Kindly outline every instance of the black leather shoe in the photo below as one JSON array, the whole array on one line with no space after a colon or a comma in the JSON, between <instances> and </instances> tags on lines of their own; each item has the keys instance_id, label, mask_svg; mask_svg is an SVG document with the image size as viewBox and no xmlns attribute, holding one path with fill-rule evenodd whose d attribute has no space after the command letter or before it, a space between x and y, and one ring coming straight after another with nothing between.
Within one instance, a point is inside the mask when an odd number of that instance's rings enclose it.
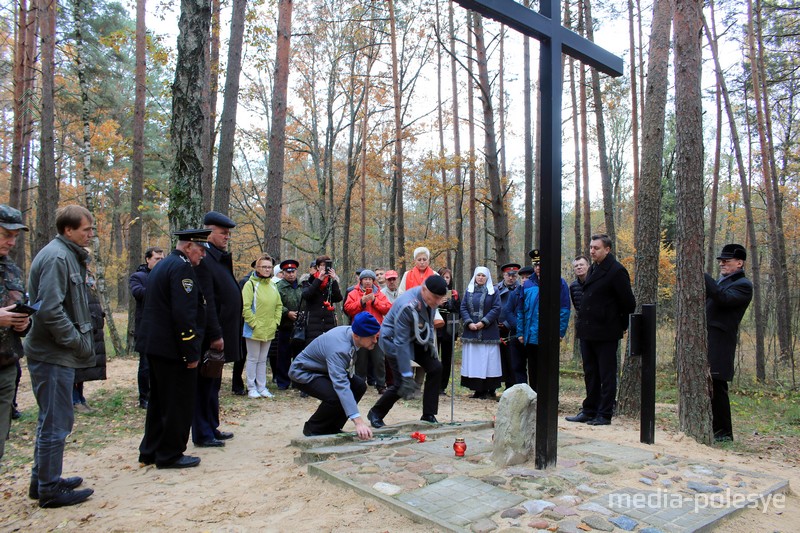
<instances>
[{"instance_id":1,"label":"black leather shoe","mask_svg":"<svg viewBox=\"0 0 800 533\"><path fill-rule=\"evenodd\" d=\"M232 439L234 437L234 433L232 432L216 431L215 434L215 438L221 441Z\"/></svg>"},{"instance_id":2,"label":"black leather shoe","mask_svg":"<svg viewBox=\"0 0 800 533\"><path fill-rule=\"evenodd\" d=\"M587 422L587 425L597 426L606 425L610 425L611 423L611 419L600 416L597 416L597 417Z\"/></svg>"},{"instance_id":3,"label":"black leather shoe","mask_svg":"<svg viewBox=\"0 0 800 533\"><path fill-rule=\"evenodd\" d=\"M43 493L39 499L39 507L44 508L55 508L74 505L81 503L88 499L94 493L93 489L74 490L63 485L60 483L55 491L47 493Z\"/></svg>"},{"instance_id":4,"label":"black leather shoe","mask_svg":"<svg viewBox=\"0 0 800 533\"><path fill-rule=\"evenodd\" d=\"M433 415L427 414L429 415L423 415L419 420L424 421L430 423L438 424L438 421L434 415Z\"/></svg>"},{"instance_id":5,"label":"black leather shoe","mask_svg":"<svg viewBox=\"0 0 800 533\"><path fill-rule=\"evenodd\" d=\"M572 422L587 423L594 419L595 417L590 416L582 411L574 416L570 416L566 417L566 420Z\"/></svg>"},{"instance_id":6,"label":"black leather shoe","mask_svg":"<svg viewBox=\"0 0 800 533\"><path fill-rule=\"evenodd\" d=\"M177 460L171 463L163 465L157 465L157 468L162 469L178 469L195 467L199 465L201 461L199 457L184 455Z\"/></svg>"},{"instance_id":7,"label":"black leather shoe","mask_svg":"<svg viewBox=\"0 0 800 533\"><path fill-rule=\"evenodd\" d=\"M216 438L212 438L207 440L193 443L196 447L225 447L225 442Z\"/></svg>"},{"instance_id":8,"label":"black leather shoe","mask_svg":"<svg viewBox=\"0 0 800 533\"><path fill-rule=\"evenodd\" d=\"M20 411L15 407L12 407L11 416L12 419L15 420L19 419L22 416Z\"/></svg>"},{"instance_id":9,"label":"black leather shoe","mask_svg":"<svg viewBox=\"0 0 800 533\"><path fill-rule=\"evenodd\" d=\"M138 462L146 466L152 465L155 464L155 460L151 457L144 456L140 454L139 459L138 457Z\"/></svg>"},{"instance_id":10,"label":"black leather shoe","mask_svg":"<svg viewBox=\"0 0 800 533\"><path fill-rule=\"evenodd\" d=\"M73 477L63 478L60 481L60 486L65 487L68 489L74 489L81 485L84 479L78 476ZM38 485L38 481L32 479L30 483L28 496L32 499L39 499Z\"/></svg>"},{"instance_id":11,"label":"black leather shoe","mask_svg":"<svg viewBox=\"0 0 800 533\"><path fill-rule=\"evenodd\" d=\"M379 429L385 426L383 419L378 416L378 415L371 410L367 413L367 417L370 423L374 428Z\"/></svg>"},{"instance_id":12,"label":"black leather shoe","mask_svg":"<svg viewBox=\"0 0 800 533\"><path fill-rule=\"evenodd\" d=\"M247 394L247 390L243 389L238 389L240 390L232 390L232 392L234 395L241 396L246 396Z\"/></svg>"}]
</instances>

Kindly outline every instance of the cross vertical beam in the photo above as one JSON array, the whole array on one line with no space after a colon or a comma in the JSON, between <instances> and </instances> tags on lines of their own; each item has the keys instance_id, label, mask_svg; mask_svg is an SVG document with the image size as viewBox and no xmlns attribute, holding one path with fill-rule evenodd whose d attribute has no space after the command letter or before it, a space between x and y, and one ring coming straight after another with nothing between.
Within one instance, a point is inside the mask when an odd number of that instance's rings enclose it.
<instances>
[{"instance_id":1,"label":"cross vertical beam","mask_svg":"<svg viewBox=\"0 0 800 533\"><path fill-rule=\"evenodd\" d=\"M500 22L540 41L540 61L539 78L542 110L540 135L542 148L542 159L540 172L541 209L538 214L541 231L540 249L542 254L540 290L539 345L537 363L537 413L535 465L540 469L556 465L557 457L558 391L559 387L561 243L562 226L561 213L562 158L561 139L562 85L562 53L566 53L607 74L614 76L622 76L623 60L560 25L560 0L540 0L539 14L513 0L453 0L463 7Z\"/></svg>"}]
</instances>

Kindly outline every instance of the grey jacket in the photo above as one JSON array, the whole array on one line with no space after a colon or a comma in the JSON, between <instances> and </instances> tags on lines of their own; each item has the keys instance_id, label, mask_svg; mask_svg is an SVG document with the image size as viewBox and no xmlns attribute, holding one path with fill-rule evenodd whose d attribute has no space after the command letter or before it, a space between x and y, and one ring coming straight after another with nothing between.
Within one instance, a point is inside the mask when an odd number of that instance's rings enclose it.
<instances>
[{"instance_id":1,"label":"grey jacket","mask_svg":"<svg viewBox=\"0 0 800 533\"><path fill-rule=\"evenodd\" d=\"M434 317L436 310L427 306L421 296L421 285L404 292L394 302L389 312L385 317L381 325L379 344L386 357L392 357L396 359L401 375L408 377L412 375L411 363L414 359L415 350L414 343L420 344L428 350L433 350L433 357L438 359L438 353L435 346Z\"/></svg>"},{"instance_id":2,"label":"grey jacket","mask_svg":"<svg viewBox=\"0 0 800 533\"><path fill-rule=\"evenodd\" d=\"M28 286L30 302L34 303L41 301L41 308L32 318L32 326L24 342L25 353L30 359L73 368L84 368L94 366L95 360L93 344L91 315L88 302L88 287L86 283L86 264L89 253L59 234L35 256L30 268Z\"/></svg>"},{"instance_id":3,"label":"grey jacket","mask_svg":"<svg viewBox=\"0 0 800 533\"><path fill-rule=\"evenodd\" d=\"M331 381L344 411L350 419L359 416L358 406L350 387L349 378L353 375L356 349L353 341L352 330L351 326L338 326L324 333L312 341L293 361L289 370L289 375L292 380L299 383L309 383L314 379L320 376L327 376Z\"/></svg>"}]
</instances>

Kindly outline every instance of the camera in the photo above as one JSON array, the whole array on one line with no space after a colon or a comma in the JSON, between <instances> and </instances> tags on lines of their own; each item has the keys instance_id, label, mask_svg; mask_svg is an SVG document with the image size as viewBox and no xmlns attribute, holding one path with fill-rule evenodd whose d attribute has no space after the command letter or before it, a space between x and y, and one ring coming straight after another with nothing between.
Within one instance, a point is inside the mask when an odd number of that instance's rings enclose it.
<instances>
[{"instance_id":1,"label":"camera","mask_svg":"<svg viewBox=\"0 0 800 533\"><path fill-rule=\"evenodd\" d=\"M333 266L333 261L331 260L326 260L325 263L325 270L326 274L330 273L331 270Z\"/></svg>"}]
</instances>

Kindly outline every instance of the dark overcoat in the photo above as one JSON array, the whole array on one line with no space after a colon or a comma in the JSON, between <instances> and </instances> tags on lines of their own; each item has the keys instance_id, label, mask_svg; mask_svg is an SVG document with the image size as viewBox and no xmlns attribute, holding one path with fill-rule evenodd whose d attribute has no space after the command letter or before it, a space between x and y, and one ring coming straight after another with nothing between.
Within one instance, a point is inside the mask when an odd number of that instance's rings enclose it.
<instances>
[{"instance_id":1,"label":"dark overcoat","mask_svg":"<svg viewBox=\"0 0 800 533\"><path fill-rule=\"evenodd\" d=\"M91 315L93 337L95 356L95 365L92 367L75 369L74 383L99 380L106 380L107 358L104 333L105 319L105 314L95 288L89 290L88 294L89 298L89 307Z\"/></svg>"},{"instance_id":2,"label":"dark overcoat","mask_svg":"<svg viewBox=\"0 0 800 533\"><path fill-rule=\"evenodd\" d=\"M745 277L745 273L741 270L722 279L719 283L709 275L705 273L706 301L706 313L708 336L708 357L712 378L725 381L731 381L734 374L734 362L739 326L742 318L752 299L753 286L750 280Z\"/></svg>"},{"instance_id":3,"label":"dark overcoat","mask_svg":"<svg viewBox=\"0 0 800 533\"><path fill-rule=\"evenodd\" d=\"M324 287L322 280L318 277L311 277L302 284L303 288L302 296L307 314L306 339L307 345L312 340L337 326L335 311L326 309L324 302L328 301L331 305L344 300L337 280L331 279Z\"/></svg>"},{"instance_id":4,"label":"dark overcoat","mask_svg":"<svg viewBox=\"0 0 800 533\"><path fill-rule=\"evenodd\" d=\"M580 308L577 313L576 330L578 338L585 340L616 340L621 339L628 326L630 313L634 312L636 304L632 290L628 271L616 259L610 252L603 261L592 265L584 283Z\"/></svg>"},{"instance_id":5,"label":"dark overcoat","mask_svg":"<svg viewBox=\"0 0 800 533\"><path fill-rule=\"evenodd\" d=\"M205 296L207 309L206 328L202 346L203 352L207 349L212 341L222 338L224 343L225 362L235 362L241 358L240 339L242 334L243 322L242 314L243 306L242 296L238 282L233 274L232 255L219 249L210 243L206 243L207 252L205 257L195 269L199 283Z\"/></svg>"}]
</instances>

